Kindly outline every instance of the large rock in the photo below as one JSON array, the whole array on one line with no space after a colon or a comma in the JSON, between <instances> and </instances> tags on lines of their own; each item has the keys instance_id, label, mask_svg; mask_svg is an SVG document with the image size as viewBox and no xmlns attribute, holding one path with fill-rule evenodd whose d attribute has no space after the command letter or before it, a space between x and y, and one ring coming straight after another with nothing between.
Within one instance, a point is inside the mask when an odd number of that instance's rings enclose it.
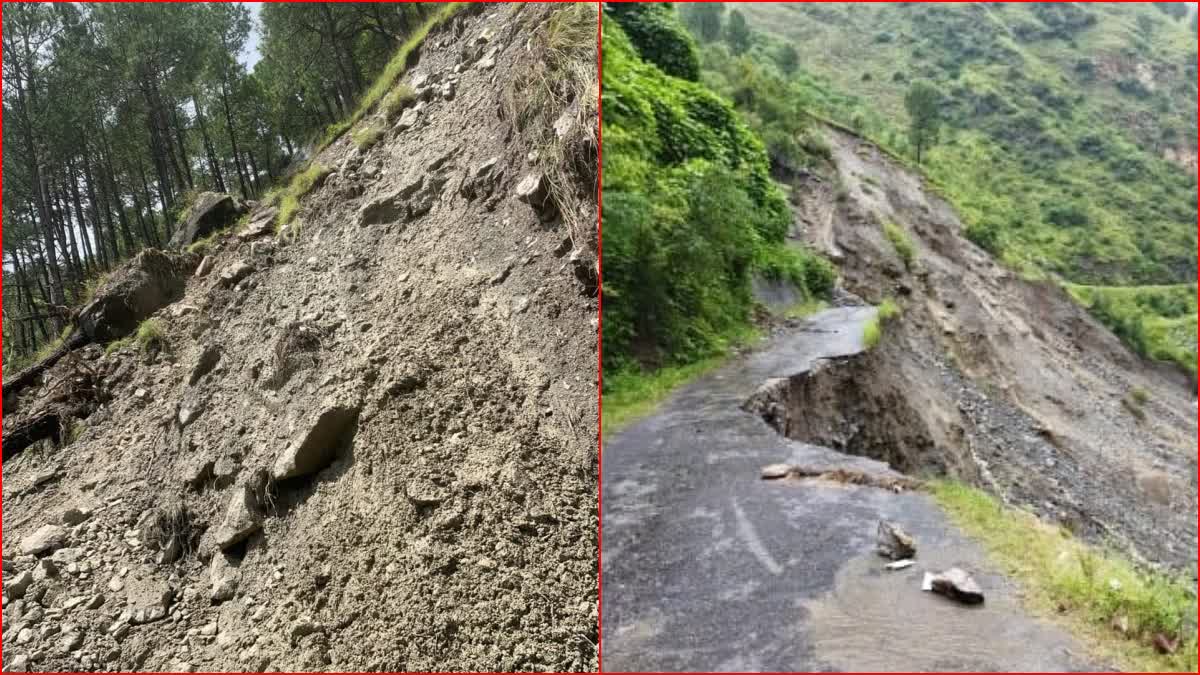
<instances>
[{"instance_id":1,"label":"large rock","mask_svg":"<svg viewBox=\"0 0 1200 675\"><path fill-rule=\"evenodd\" d=\"M880 555L893 560L900 560L912 558L916 555L916 548L914 539L897 524L886 521L880 521L877 531L877 550Z\"/></svg>"},{"instance_id":2,"label":"large rock","mask_svg":"<svg viewBox=\"0 0 1200 675\"><path fill-rule=\"evenodd\" d=\"M985 598L981 588L969 574L960 568L951 568L939 574L933 574L927 573L923 585L923 589L941 594L963 603L971 605L983 603Z\"/></svg>"},{"instance_id":3,"label":"large rock","mask_svg":"<svg viewBox=\"0 0 1200 675\"><path fill-rule=\"evenodd\" d=\"M93 342L104 343L124 337L134 332L142 321L158 310L182 297L190 268L182 258L156 250L148 249L138 254L131 262L115 273L97 292L94 299L80 311L77 321L82 332Z\"/></svg>"},{"instance_id":4,"label":"large rock","mask_svg":"<svg viewBox=\"0 0 1200 675\"><path fill-rule=\"evenodd\" d=\"M184 248L216 231L232 225L244 210L244 207L228 194L206 192L199 195L189 211L184 222L175 233L170 242L170 246L177 249Z\"/></svg>"},{"instance_id":5,"label":"large rock","mask_svg":"<svg viewBox=\"0 0 1200 675\"><path fill-rule=\"evenodd\" d=\"M210 599L215 603L221 603L232 599L236 594L239 582L239 576L237 570L232 561L222 553L218 553L213 556L209 569L211 586Z\"/></svg>"},{"instance_id":6,"label":"large rock","mask_svg":"<svg viewBox=\"0 0 1200 675\"><path fill-rule=\"evenodd\" d=\"M319 414L305 433L294 441L278 456L271 474L277 481L311 474L319 471L332 462L338 449L348 442L347 433L351 431L359 413L359 407L343 403L327 404L323 411Z\"/></svg>"},{"instance_id":7,"label":"large rock","mask_svg":"<svg viewBox=\"0 0 1200 675\"><path fill-rule=\"evenodd\" d=\"M22 552L27 555L42 555L50 553L66 545L67 537L66 531L63 527L48 524L42 527L34 533L22 539L20 545Z\"/></svg>"},{"instance_id":8,"label":"large rock","mask_svg":"<svg viewBox=\"0 0 1200 675\"><path fill-rule=\"evenodd\" d=\"M250 484L242 484L234 488L233 494L226 510L224 518L215 535L215 542L222 551L226 550L242 542L257 532L261 529L261 516L259 512L254 486Z\"/></svg>"}]
</instances>

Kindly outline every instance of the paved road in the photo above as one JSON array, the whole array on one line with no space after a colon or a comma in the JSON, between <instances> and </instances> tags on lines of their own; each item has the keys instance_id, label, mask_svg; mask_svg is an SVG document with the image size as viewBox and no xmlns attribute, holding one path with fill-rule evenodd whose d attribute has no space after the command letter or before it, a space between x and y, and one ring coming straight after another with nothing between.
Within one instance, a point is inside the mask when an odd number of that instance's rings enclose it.
<instances>
[{"instance_id":1,"label":"paved road","mask_svg":"<svg viewBox=\"0 0 1200 675\"><path fill-rule=\"evenodd\" d=\"M1010 582L989 571L982 552L955 530L927 496L827 483L764 482L758 477L762 465L785 461L887 472L883 464L782 438L760 420L738 407L766 378L800 373L818 358L859 352L862 326L874 309L853 307L825 310L800 329L778 337L767 347L681 389L653 415L606 440L604 453L603 670L608 671L985 670L1075 670L1096 668L1077 659L1082 650L1057 628L1026 616L1017 605ZM973 570L988 596L982 608L966 608L919 590L923 570L955 564ZM882 517L902 522L918 539L920 564L901 572L885 573L873 549L875 527Z\"/></svg>"}]
</instances>

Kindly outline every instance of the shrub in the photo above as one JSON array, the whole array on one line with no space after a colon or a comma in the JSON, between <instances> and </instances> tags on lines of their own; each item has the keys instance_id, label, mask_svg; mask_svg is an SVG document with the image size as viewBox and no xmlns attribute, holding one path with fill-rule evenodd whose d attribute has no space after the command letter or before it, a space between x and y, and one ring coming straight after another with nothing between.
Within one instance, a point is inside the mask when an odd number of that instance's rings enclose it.
<instances>
[{"instance_id":1,"label":"shrub","mask_svg":"<svg viewBox=\"0 0 1200 675\"><path fill-rule=\"evenodd\" d=\"M658 66L664 73L690 81L698 81L700 74L700 60L695 41L677 19L672 5L647 3L608 3L605 9L620 25L643 59Z\"/></svg>"}]
</instances>

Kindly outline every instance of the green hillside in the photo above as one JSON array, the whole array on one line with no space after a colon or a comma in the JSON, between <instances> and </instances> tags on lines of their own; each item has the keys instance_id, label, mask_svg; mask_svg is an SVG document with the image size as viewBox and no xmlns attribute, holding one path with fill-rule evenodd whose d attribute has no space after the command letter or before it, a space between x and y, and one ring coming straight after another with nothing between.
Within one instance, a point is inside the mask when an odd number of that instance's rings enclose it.
<instances>
[{"instance_id":1,"label":"green hillside","mask_svg":"<svg viewBox=\"0 0 1200 675\"><path fill-rule=\"evenodd\" d=\"M697 81L700 62L696 46L668 4L608 5L604 22L603 121L604 153L604 361L606 391L619 382L617 374L692 363L723 353L732 338L747 331L752 307L751 280L754 274L791 281L808 298L829 293L835 280L832 268L823 258L783 243L792 217L783 194L771 179L768 156L762 143L728 102Z\"/></svg>"},{"instance_id":2,"label":"green hillside","mask_svg":"<svg viewBox=\"0 0 1200 675\"><path fill-rule=\"evenodd\" d=\"M1188 284L1196 280L1196 23L1182 4L973 4L683 3L680 12L703 47L702 80L734 101L766 139L776 167L796 163L786 140L804 145L806 134L778 128L778 119L812 114L850 127L917 165L905 98L917 82L933 86L942 123L919 167L962 213L970 238L1025 275L1057 277L1070 284L1112 287ZM1195 322L1122 301L1100 306L1097 315L1145 355L1177 361L1194 371Z\"/></svg>"}]
</instances>

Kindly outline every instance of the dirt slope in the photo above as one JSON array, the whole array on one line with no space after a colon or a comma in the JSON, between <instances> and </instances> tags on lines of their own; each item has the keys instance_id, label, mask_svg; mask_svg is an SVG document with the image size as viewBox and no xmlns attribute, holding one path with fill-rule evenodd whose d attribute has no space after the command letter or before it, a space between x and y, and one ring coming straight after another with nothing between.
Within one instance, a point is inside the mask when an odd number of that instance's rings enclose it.
<instances>
[{"instance_id":1,"label":"dirt slope","mask_svg":"<svg viewBox=\"0 0 1200 675\"><path fill-rule=\"evenodd\" d=\"M1027 281L1003 268L965 238L955 211L919 178L870 145L839 131L829 131L836 177L810 177L799 186L796 237L806 239L839 260L846 289L873 302L894 296L904 309L900 321L887 327L881 346L857 363L824 370L824 378L789 405L821 418L820 422L793 426L806 430L793 437L823 443L840 442L847 450L882 458L910 472L947 472L986 487L1101 544L1112 543L1152 562L1194 572L1197 546L1197 465L1195 384L1186 375L1136 356L1051 282ZM913 268L908 270L883 231L887 221L904 231L915 247Z\"/></svg>"},{"instance_id":2,"label":"dirt slope","mask_svg":"<svg viewBox=\"0 0 1200 675\"><path fill-rule=\"evenodd\" d=\"M167 348L148 357L132 346L107 356L93 346L47 373L43 391L79 367L95 373L101 403L63 447L37 445L4 463L4 582L28 582L4 596L4 669L73 670L584 670L597 666L597 523L596 296L588 242L567 224L595 222L594 186L585 174L547 164L546 158L593 166L595 143L595 89L567 104L554 130L519 128L511 113L542 56L536 48L564 8L545 5L484 5L466 10L428 36L418 62L404 77L422 100L374 146L360 154L348 134L314 158L334 171L302 202L295 237L226 237L212 254L210 274L189 277L183 298L158 312ZM562 213L517 192L520 182L547 170L583 198ZM54 540L37 556L38 529Z\"/></svg>"}]
</instances>

